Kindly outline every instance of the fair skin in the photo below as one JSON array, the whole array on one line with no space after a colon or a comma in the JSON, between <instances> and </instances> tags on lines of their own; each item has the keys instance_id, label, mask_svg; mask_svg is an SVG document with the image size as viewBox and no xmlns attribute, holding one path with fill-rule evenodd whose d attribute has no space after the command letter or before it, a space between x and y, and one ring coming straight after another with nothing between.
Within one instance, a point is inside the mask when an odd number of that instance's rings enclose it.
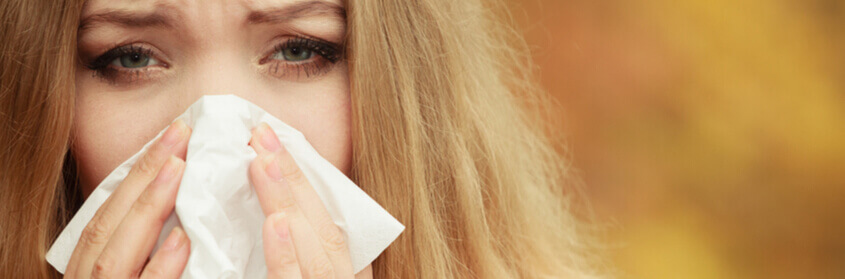
<instances>
[{"instance_id":1,"label":"fair skin","mask_svg":"<svg viewBox=\"0 0 845 279\"><path fill-rule=\"evenodd\" d=\"M88 0L83 10L78 44L80 64L77 68L77 98L72 150L78 166L83 194L87 196L114 168L127 159L202 95L234 94L256 104L302 133L320 154L347 175L351 168L350 104L348 75L342 52L346 29L342 1L266 0L156 0L134 1ZM69 278L118 277L178 278L187 262L191 243L180 229L175 229L155 255L150 255L164 221L173 210L191 129L178 120L168 127L166 132L144 155L87 226L64 275ZM250 165L249 174L266 216L263 234L265 255L270 278L309 278L313 277L372 278L371 266L354 276L346 244L318 196L268 126L262 124L254 129L250 144L259 156Z\"/></svg>"}]
</instances>

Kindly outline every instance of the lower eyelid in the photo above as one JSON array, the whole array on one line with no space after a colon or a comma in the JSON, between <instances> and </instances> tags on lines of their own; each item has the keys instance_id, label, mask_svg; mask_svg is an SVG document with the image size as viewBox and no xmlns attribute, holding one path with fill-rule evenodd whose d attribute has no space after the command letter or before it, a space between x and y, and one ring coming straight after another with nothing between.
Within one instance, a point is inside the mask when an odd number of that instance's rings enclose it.
<instances>
[{"instance_id":1,"label":"lower eyelid","mask_svg":"<svg viewBox=\"0 0 845 279\"><path fill-rule=\"evenodd\" d=\"M94 75L114 85L130 85L142 82L154 80L160 78L164 73L165 68L157 65L152 67L148 66L146 67L133 69L127 68L118 69L111 65L103 69L94 70Z\"/></svg>"},{"instance_id":2,"label":"lower eyelid","mask_svg":"<svg viewBox=\"0 0 845 279\"><path fill-rule=\"evenodd\" d=\"M318 57L308 62L300 63L281 60L272 60L269 62L264 64L264 69L265 73L276 78L287 79L293 79L297 80L302 79L315 78L323 75L331 71L335 64L322 57Z\"/></svg>"}]
</instances>

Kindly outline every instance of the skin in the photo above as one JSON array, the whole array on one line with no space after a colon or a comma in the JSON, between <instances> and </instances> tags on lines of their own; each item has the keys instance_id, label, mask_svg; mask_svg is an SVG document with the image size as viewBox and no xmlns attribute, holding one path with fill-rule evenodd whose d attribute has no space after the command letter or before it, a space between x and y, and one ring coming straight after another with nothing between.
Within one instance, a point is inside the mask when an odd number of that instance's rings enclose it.
<instances>
[{"instance_id":1,"label":"skin","mask_svg":"<svg viewBox=\"0 0 845 279\"><path fill-rule=\"evenodd\" d=\"M201 96L212 94L233 94L257 104L302 133L320 154L346 174L351 170L349 83L346 65L342 60L332 63L320 54L298 62L280 58L275 47L297 36L341 45L346 30L341 1L264 0L222 1L159 0L137 1L89 0L84 7L78 45L81 62L77 69L77 101L74 128L73 153L78 165L83 192L86 196L115 168L167 126L166 134L150 148L87 226L74 252L65 275L70 278L130 277L178 278L188 260L190 242L181 230L175 228L156 255L150 254L166 217L173 211L178 184L185 166L184 158L191 130L184 123L171 121ZM320 199L268 126L262 124L254 130L250 144L259 155L250 165L249 173L267 219L263 231L265 254L270 278L309 278L313 277L372 278L371 266L354 276L348 250L339 230L333 223ZM142 68L125 68L120 60L109 64L108 75L85 66L111 49L124 45L139 46L151 51L143 52L150 60ZM307 11L299 14L282 13L292 10ZM153 20L148 15L165 11ZM303 6L304 2L320 2L315 5ZM131 17L144 20L125 21Z\"/></svg>"},{"instance_id":2,"label":"skin","mask_svg":"<svg viewBox=\"0 0 845 279\"><path fill-rule=\"evenodd\" d=\"M286 8L307 1L301 0L208 1L156 0L135 1L89 0L83 11L82 19L111 10L123 10L139 15L156 11L156 7L173 14L175 22L170 26L124 27L115 23L95 21L79 32L79 53L84 62L116 46L130 44L152 49L161 64L147 67L142 71L124 75L116 81L104 79L83 65L79 65L77 71L77 100L74 132L75 138L74 151L81 170L80 176L86 197L107 174L137 151L202 95L233 94L259 105L273 115L303 133L319 153L347 174L351 167L350 111L348 74L345 63L337 63L325 73L310 76L293 68L293 63L278 63L279 74L267 73L275 67L270 63L260 64L261 60L272 53L274 46L285 41L285 37L300 35L341 43L346 31L344 18L328 14L315 14L280 23L249 24L245 22L251 11ZM341 6L340 0L326 1Z\"/></svg>"}]
</instances>

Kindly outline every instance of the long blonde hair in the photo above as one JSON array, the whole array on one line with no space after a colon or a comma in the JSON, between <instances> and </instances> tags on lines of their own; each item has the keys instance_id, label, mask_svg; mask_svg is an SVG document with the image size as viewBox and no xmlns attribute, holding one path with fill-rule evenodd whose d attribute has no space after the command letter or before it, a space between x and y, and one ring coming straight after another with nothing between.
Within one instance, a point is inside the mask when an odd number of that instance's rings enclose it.
<instances>
[{"instance_id":1,"label":"long blonde hair","mask_svg":"<svg viewBox=\"0 0 845 279\"><path fill-rule=\"evenodd\" d=\"M570 176L564 160L553 147L543 129L541 112L546 99L532 78L532 68L525 44L505 20L503 4L494 1L466 0L419 0L411 1L348 1L348 46L353 114L353 180L408 228L374 263L375 278L556 277L584 278L594 276L580 222L570 211ZM78 193L69 180L73 161L68 152L74 102L73 72L76 54L76 33L81 1L5 0L0 4L3 26L0 41L0 167L0 278L50 277L55 274L44 260L44 252L73 210L72 193Z\"/></svg>"}]
</instances>

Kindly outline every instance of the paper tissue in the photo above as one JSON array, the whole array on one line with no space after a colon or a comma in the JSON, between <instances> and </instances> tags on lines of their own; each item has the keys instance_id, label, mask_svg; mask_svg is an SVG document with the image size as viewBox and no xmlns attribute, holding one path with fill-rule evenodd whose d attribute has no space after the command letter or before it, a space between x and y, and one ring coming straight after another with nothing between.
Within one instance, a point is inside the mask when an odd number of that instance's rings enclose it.
<instances>
[{"instance_id":1,"label":"paper tissue","mask_svg":"<svg viewBox=\"0 0 845 279\"><path fill-rule=\"evenodd\" d=\"M208 95L202 97L178 117L194 130L188 144L185 169L176 200L175 211L165 223L154 252L174 226L181 226L191 241L191 255L181 278L266 278L267 270L264 259L261 230L265 218L256 195L248 177L248 166L257 155L248 144L252 128L265 121L276 133L281 142L292 156L320 197L335 223L345 235L356 274L373 261L405 229L402 225L328 161L321 157L299 132L250 102L233 95ZM62 232L47 253L46 260L59 271L64 272L82 231L98 209L126 176L133 165L154 141L162 135L162 131L138 152L111 172L92 193Z\"/></svg>"}]
</instances>

